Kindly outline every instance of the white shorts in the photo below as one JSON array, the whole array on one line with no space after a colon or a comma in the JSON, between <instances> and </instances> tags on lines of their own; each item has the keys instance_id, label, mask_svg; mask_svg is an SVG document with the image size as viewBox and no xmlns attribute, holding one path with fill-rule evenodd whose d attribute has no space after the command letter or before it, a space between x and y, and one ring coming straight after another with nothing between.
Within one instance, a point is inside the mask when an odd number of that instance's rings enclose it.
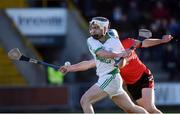
<instances>
[{"instance_id":1,"label":"white shorts","mask_svg":"<svg viewBox=\"0 0 180 114\"><path fill-rule=\"evenodd\" d=\"M97 85L104 91L109 94L110 98L113 98L111 97L116 96L120 94L124 93L124 90L122 86L123 85L123 81L119 73L117 73L113 75L112 74L108 74L104 76L100 77L99 78L97 83L95 84Z\"/></svg>"}]
</instances>

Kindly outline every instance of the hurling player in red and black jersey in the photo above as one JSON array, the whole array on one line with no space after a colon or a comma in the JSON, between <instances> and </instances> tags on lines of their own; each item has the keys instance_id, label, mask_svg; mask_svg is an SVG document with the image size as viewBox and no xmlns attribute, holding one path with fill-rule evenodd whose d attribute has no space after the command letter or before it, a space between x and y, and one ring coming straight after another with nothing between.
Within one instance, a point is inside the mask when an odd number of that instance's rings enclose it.
<instances>
[{"instance_id":1,"label":"hurling player in red and black jersey","mask_svg":"<svg viewBox=\"0 0 180 114\"><path fill-rule=\"evenodd\" d=\"M120 69L120 73L129 92L133 99L134 100L136 101L138 105L143 107L144 108L150 113L162 113L161 111L156 108L155 103L154 83L153 76L151 73L151 72L142 62L138 57L135 51L136 50L132 50L131 55L127 58L127 63L125 67L121 68ZM173 37L170 35L165 35L161 38L163 39L151 38L145 39L136 47L139 48L145 48L169 42ZM121 40L121 42L125 49L129 49L135 42L141 42L137 39L129 38L125 38L127 39Z\"/></svg>"}]
</instances>

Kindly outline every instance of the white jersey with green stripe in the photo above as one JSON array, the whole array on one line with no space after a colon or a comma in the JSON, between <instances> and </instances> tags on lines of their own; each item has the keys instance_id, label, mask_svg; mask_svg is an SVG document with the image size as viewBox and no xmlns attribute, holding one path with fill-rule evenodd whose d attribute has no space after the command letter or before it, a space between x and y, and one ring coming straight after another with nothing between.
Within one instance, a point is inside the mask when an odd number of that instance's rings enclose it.
<instances>
[{"instance_id":1,"label":"white jersey with green stripe","mask_svg":"<svg viewBox=\"0 0 180 114\"><path fill-rule=\"evenodd\" d=\"M107 40L103 43L102 43L98 40L94 39L93 37L89 37L87 40L87 42L89 49L95 60L96 64L96 73L98 76L102 76L108 74L110 72L115 68L114 63L115 63L114 59L106 58L97 56L96 53L98 50L102 49L110 52L117 53L121 53L124 49L124 48L121 43L119 39L113 35L112 35L108 33L107 36L106 34Z\"/></svg>"}]
</instances>

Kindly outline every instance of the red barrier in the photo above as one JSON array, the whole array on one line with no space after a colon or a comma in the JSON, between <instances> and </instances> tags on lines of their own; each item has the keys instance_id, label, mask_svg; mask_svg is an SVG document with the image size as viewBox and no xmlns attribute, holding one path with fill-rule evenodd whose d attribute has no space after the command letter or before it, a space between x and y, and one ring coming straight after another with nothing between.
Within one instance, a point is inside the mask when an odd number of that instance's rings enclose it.
<instances>
[{"instance_id":1,"label":"red barrier","mask_svg":"<svg viewBox=\"0 0 180 114\"><path fill-rule=\"evenodd\" d=\"M68 105L68 95L69 97L68 87L37 87L35 88L0 88L0 106L4 107L15 106L26 106L43 105Z\"/></svg>"}]
</instances>

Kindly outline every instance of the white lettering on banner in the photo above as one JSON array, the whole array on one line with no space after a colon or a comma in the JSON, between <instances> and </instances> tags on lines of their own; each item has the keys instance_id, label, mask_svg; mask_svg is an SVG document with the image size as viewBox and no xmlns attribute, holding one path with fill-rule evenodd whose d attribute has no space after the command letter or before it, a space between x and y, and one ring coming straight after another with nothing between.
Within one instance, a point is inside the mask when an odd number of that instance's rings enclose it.
<instances>
[{"instance_id":1,"label":"white lettering on banner","mask_svg":"<svg viewBox=\"0 0 180 114\"><path fill-rule=\"evenodd\" d=\"M180 105L180 84L178 83L157 83L155 87L156 99L156 104L159 105Z\"/></svg>"},{"instance_id":2,"label":"white lettering on banner","mask_svg":"<svg viewBox=\"0 0 180 114\"><path fill-rule=\"evenodd\" d=\"M19 29L24 35L34 36L39 35L66 35L67 29L67 9L63 8L43 8L44 9L34 8L21 9L15 8L9 8L11 9L7 9L6 12L9 16L11 18L12 18L16 25Z\"/></svg>"}]
</instances>

